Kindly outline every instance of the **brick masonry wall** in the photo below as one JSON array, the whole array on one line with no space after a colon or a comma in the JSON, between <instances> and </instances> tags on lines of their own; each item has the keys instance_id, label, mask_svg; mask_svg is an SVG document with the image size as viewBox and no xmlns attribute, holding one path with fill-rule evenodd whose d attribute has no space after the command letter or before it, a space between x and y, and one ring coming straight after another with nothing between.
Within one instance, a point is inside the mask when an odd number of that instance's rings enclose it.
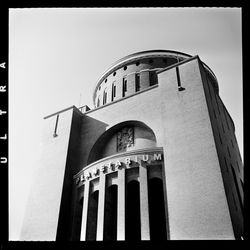
<instances>
[{"instance_id":1,"label":"brick masonry wall","mask_svg":"<svg viewBox=\"0 0 250 250\"><path fill-rule=\"evenodd\" d=\"M234 131L234 126L220 98L216 93L213 88L209 77L203 68L204 67L200 67L203 80L206 97L207 102L214 136L218 155L220 163L223 180L231 217L236 238L239 239L243 234L243 217L242 212L243 190L241 180L243 184L243 170L241 158L239 150ZM234 170L236 177L236 184L235 182L233 174ZM240 198L237 192L237 188L236 186L237 184L240 194Z\"/></svg>"},{"instance_id":2,"label":"brick masonry wall","mask_svg":"<svg viewBox=\"0 0 250 250\"><path fill-rule=\"evenodd\" d=\"M158 75L159 89L161 96L161 114L163 122L164 138L164 152L166 184L168 203L170 234L170 239L233 239L234 237L224 189L218 157L216 150L212 129L199 68L199 62L198 57L179 66L180 78L181 86L185 88L185 91L177 92L177 84L176 69L174 68L164 71Z\"/></svg>"}]
</instances>

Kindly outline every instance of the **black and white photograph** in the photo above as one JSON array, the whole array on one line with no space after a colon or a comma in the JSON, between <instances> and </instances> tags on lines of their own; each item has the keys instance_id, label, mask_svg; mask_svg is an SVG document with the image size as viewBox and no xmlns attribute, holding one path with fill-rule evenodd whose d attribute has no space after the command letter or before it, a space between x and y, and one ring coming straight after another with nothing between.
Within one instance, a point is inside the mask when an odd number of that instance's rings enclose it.
<instances>
[{"instance_id":1,"label":"black and white photograph","mask_svg":"<svg viewBox=\"0 0 250 250\"><path fill-rule=\"evenodd\" d=\"M8 182L9 186L9 241L86 241L163 242L171 240L244 240L244 187L242 43L242 9L238 7L173 7L75 8L32 7L26 8L9 8L9 56L8 60L9 128Z\"/></svg>"}]
</instances>

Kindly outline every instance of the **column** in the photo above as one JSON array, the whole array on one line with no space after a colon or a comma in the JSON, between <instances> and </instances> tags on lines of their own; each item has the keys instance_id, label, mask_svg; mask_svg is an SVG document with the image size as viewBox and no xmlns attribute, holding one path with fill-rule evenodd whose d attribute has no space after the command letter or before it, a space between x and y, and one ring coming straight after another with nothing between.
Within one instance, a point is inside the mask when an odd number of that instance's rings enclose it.
<instances>
[{"instance_id":1,"label":"column","mask_svg":"<svg viewBox=\"0 0 250 250\"><path fill-rule=\"evenodd\" d=\"M149 71L141 71L140 74L140 90L142 90L148 88L150 84L149 79Z\"/></svg>"},{"instance_id":2,"label":"column","mask_svg":"<svg viewBox=\"0 0 250 250\"><path fill-rule=\"evenodd\" d=\"M148 198L148 194L147 175L147 170L146 165L142 160L140 163L139 170L140 190L140 205L141 225L141 240L150 240L150 236L149 217Z\"/></svg>"},{"instance_id":3,"label":"column","mask_svg":"<svg viewBox=\"0 0 250 250\"><path fill-rule=\"evenodd\" d=\"M135 93L135 73L127 75L127 89L126 96L128 96Z\"/></svg>"},{"instance_id":4,"label":"column","mask_svg":"<svg viewBox=\"0 0 250 250\"><path fill-rule=\"evenodd\" d=\"M107 102L105 103L110 103L112 100L112 84L110 81L107 86Z\"/></svg>"},{"instance_id":5,"label":"column","mask_svg":"<svg viewBox=\"0 0 250 250\"><path fill-rule=\"evenodd\" d=\"M81 230L80 241L85 241L86 239L86 235L87 219L88 208L89 192L90 183L88 180L86 183L85 181L84 189L83 206L82 217Z\"/></svg>"},{"instance_id":6,"label":"column","mask_svg":"<svg viewBox=\"0 0 250 250\"><path fill-rule=\"evenodd\" d=\"M117 213L117 240L125 240L125 183L125 168L121 168L123 169L118 170L118 195L117 206L118 204Z\"/></svg>"},{"instance_id":7,"label":"column","mask_svg":"<svg viewBox=\"0 0 250 250\"><path fill-rule=\"evenodd\" d=\"M103 240L104 219L104 214L105 198L106 180L106 175L102 173L100 175L99 190L98 207L97 224L97 233L96 240L101 241Z\"/></svg>"}]
</instances>

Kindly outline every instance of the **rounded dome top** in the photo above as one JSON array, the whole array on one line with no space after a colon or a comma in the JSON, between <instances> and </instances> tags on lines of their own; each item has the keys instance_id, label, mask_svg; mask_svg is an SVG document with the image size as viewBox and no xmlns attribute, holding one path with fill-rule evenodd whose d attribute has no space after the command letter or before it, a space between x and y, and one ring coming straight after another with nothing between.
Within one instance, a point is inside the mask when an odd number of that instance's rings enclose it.
<instances>
[{"instance_id":1,"label":"rounded dome top","mask_svg":"<svg viewBox=\"0 0 250 250\"><path fill-rule=\"evenodd\" d=\"M107 95L105 98L105 89L112 88L109 86L117 85L117 82L132 74L148 71L149 72L155 72L158 70L163 69L187 59L191 58L192 56L184 53L175 51L167 50L148 50L134 53L124 57L118 60L109 67L101 76L97 82L94 92L93 96L93 100L96 107L99 107L100 97L103 101L102 105L106 104ZM202 62L204 66L209 73L213 80L215 89L218 91L218 85L216 77L212 71L207 65ZM112 91L112 97L113 95L113 89Z\"/></svg>"}]
</instances>

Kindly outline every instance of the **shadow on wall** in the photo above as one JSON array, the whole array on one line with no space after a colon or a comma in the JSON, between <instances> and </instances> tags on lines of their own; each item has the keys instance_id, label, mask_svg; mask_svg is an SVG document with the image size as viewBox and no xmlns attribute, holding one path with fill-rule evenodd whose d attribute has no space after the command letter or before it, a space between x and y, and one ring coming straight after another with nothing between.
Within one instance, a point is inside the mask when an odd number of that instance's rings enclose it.
<instances>
[{"instance_id":1,"label":"shadow on wall","mask_svg":"<svg viewBox=\"0 0 250 250\"><path fill-rule=\"evenodd\" d=\"M78 168L74 174L75 174L81 170L83 166L86 166L88 161L89 155L93 147L100 136L101 135L106 131L109 124L103 122L99 120L93 118L87 115L85 115L82 120L81 134L80 138L81 142L80 150L81 150L80 156L79 154L81 164ZM84 150L84 154L82 153Z\"/></svg>"},{"instance_id":2,"label":"shadow on wall","mask_svg":"<svg viewBox=\"0 0 250 250\"><path fill-rule=\"evenodd\" d=\"M102 134L96 142L90 152L87 164L89 164L98 160L115 154L147 148L156 147L156 138L154 133L152 129L148 127L145 123L138 121L131 120L133 121L128 121L120 123L112 127Z\"/></svg>"}]
</instances>

